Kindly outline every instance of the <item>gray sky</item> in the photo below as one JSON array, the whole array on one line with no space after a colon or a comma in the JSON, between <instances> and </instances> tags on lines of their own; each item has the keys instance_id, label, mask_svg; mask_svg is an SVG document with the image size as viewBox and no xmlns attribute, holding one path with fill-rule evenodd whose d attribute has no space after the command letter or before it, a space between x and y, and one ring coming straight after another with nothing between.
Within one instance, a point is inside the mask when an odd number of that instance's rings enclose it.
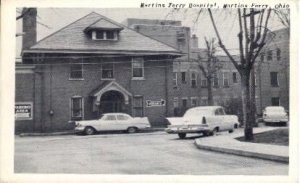
<instances>
[{"instance_id":1,"label":"gray sky","mask_svg":"<svg viewBox=\"0 0 300 183\"><path fill-rule=\"evenodd\" d=\"M178 12L170 13L173 9L163 8L148 8L144 9L138 8L109 8L101 9L79 8L38 8L38 15L37 20L39 23L37 26L37 41L86 15L93 11L103 15L118 22L122 22L127 18L161 19L177 20L181 20L183 25L191 28L192 34L196 34L199 39L199 48L205 48L204 38L205 36L209 38L215 37L215 34L207 12L203 12L199 17L197 22L195 22L199 9L182 9ZM220 10L215 12L214 13L215 20L218 27L225 46L232 52L237 53L238 41L237 37L238 29L238 21L236 17L236 9L232 9L226 12ZM269 28L272 30L276 30L283 27L275 17L271 14L270 24ZM17 58L20 54L22 37L17 37ZM17 32L22 32L22 20L17 20ZM224 54L221 50L218 54ZM17 11L21 11L20 7ZM42 24L47 26L40 25Z\"/></svg>"}]
</instances>

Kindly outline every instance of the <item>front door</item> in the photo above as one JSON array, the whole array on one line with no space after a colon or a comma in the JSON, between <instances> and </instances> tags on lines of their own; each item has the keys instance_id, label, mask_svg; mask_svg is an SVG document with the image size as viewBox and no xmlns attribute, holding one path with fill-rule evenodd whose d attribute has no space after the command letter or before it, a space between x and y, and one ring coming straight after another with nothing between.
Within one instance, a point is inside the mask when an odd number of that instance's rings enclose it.
<instances>
[{"instance_id":1,"label":"front door","mask_svg":"<svg viewBox=\"0 0 300 183\"><path fill-rule=\"evenodd\" d=\"M99 115L103 114L104 113L120 112L124 112L125 103L123 95L120 92L116 91L107 91L101 96L99 108Z\"/></svg>"}]
</instances>

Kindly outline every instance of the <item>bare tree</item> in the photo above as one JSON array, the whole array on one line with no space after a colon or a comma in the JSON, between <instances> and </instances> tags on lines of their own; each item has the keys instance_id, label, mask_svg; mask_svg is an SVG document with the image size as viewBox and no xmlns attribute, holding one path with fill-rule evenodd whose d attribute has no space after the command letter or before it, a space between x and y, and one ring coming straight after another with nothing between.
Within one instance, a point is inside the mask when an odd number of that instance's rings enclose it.
<instances>
[{"instance_id":1,"label":"bare tree","mask_svg":"<svg viewBox=\"0 0 300 183\"><path fill-rule=\"evenodd\" d=\"M239 42L240 60L235 60L223 43L217 27L212 14L211 9L208 9L209 14L213 27L218 39L219 45L229 58L230 60L238 71L241 77L242 92L243 114L243 121L245 125L244 131L245 139L249 141L253 139L253 123L255 120L255 115L252 102L256 100L251 100L250 95L250 77L252 69L257 57L266 43L266 38L268 31L268 26L269 18L271 13L271 9L256 10L252 8L250 9L237 9L238 13L239 26L240 30L238 34ZM256 19L255 15L258 15L258 18Z\"/></svg>"},{"instance_id":2,"label":"bare tree","mask_svg":"<svg viewBox=\"0 0 300 183\"><path fill-rule=\"evenodd\" d=\"M215 38L211 38L209 41L205 36L205 41L207 49L206 51L207 57L207 62L203 62L201 57L202 56L198 55L198 60L197 60L199 68L202 72L207 81L208 101L208 105L213 105L213 95L212 93L213 81L215 78L218 71L219 70L223 67L222 66L221 62L217 59L215 55L216 49L216 43Z\"/></svg>"},{"instance_id":3,"label":"bare tree","mask_svg":"<svg viewBox=\"0 0 300 183\"><path fill-rule=\"evenodd\" d=\"M290 10L288 9L274 9L274 11L278 18L282 24L283 25L287 28L291 27L290 26Z\"/></svg>"}]
</instances>

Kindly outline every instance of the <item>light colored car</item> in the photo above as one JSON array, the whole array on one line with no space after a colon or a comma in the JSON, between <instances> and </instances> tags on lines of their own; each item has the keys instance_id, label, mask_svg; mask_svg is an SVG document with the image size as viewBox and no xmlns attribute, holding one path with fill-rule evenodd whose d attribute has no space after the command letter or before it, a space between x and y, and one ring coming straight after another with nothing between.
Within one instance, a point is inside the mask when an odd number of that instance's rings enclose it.
<instances>
[{"instance_id":1,"label":"light colored car","mask_svg":"<svg viewBox=\"0 0 300 183\"><path fill-rule=\"evenodd\" d=\"M234 128L238 128L238 117L234 115L226 115L225 111L224 111L223 107L219 106L201 106L193 108L187 110L183 117L171 118L167 118L171 125L169 125L167 129L166 127L165 131L170 134L177 134L181 138L185 138L187 133L202 133L205 135L213 135L217 132L222 131L229 131L230 133L234 131Z\"/></svg>"},{"instance_id":2,"label":"light colored car","mask_svg":"<svg viewBox=\"0 0 300 183\"><path fill-rule=\"evenodd\" d=\"M75 126L76 124L75 131L77 133L83 133L87 135L91 135L97 132L102 131L126 131L129 133L134 133L142 129L150 128L150 124L147 117L134 117L134 118L127 114L123 113L107 113L102 115L99 119L93 120L75 121Z\"/></svg>"},{"instance_id":3,"label":"light colored car","mask_svg":"<svg viewBox=\"0 0 300 183\"><path fill-rule=\"evenodd\" d=\"M282 123L286 125L288 121L288 115L284 108L285 107L277 106L267 106L263 112L263 121L266 123Z\"/></svg>"}]
</instances>

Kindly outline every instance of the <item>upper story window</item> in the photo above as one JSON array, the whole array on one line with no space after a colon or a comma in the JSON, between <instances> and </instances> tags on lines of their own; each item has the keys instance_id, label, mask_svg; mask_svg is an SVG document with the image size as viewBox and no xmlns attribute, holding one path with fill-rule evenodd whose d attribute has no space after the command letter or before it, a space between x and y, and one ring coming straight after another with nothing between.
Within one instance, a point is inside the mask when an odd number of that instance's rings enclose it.
<instances>
[{"instance_id":1,"label":"upper story window","mask_svg":"<svg viewBox=\"0 0 300 183\"><path fill-rule=\"evenodd\" d=\"M177 72L173 72L173 86L175 89L178 85L178 77Z\"/></svg>"},{"instance_id":2,"label":"upper story window","mask_svg":"<svg viewBox=\"0 0 300 183\"><path fill-rule=\"evenodd\" d=\"M114 77L114 68L113 64L103 64L102 67L102 79L113 79Z\"/></svg>"},{"instance_id":3,"label":"upper story window","mask_svg":"<svg viewBox=\"0 0 300 183\"><path fill-rule=\"evenodd\" d=\"M264 58L265 56L263 52L262 54L261 52L260 57L261 62L264 62Z\"/></svg>"},{"instance_id":4,"label":"upper story window","mask_svg":"<svg viewBox=\"0 0 300 183\"><path fill-rule=\"evenodd\" d=\"M183 84L187 83L186 82L186 72L181 72L181 79Z\"/></svg>"},{"instance_id":5,"label":"upper story window","mask_svg":"<svg viewBox=\"0 0 300 183\"><path fill-rule=\"evenodd\" d=\"M229 83L228 72L223 72L223 86L225 87L229 87Z\"/></svg>"},{"instance_id":6,"label":"upper story window","mask_svg":"<svg viewBox=\"0 0 300 183\"><path fill-rule=\"evenodd\" d=\"M278 48L276 51L276 56L278 61L282 60L281 59L281 50Z\"/></svg>"},{"instance_id":7,"label":"upper story window","mask_svg":"<svg viewBox=\"0 0 300 183\"><path fill-rule=\"evenodd\" d=\"M219 80L218 75L219 74L215 73L213 75L213 85L214 87L218 87L219 85Z\"/></svg>"},{"instance_id":8,"label":"upper story window","mask_svg":"<svg viewBox=\"0 0 300 183\"><path fill-rule=\"evenodd\" d=\"M71 64L70 71L70 79L74 79L74 80L78 79L80 79L78 80L83 79L83 65L81 64L73 64L72 66Z\"/></svg>"},{"instance_id":9,"label":"upper story window","mask_svg":"<svg viewBox=\"0 0 300 183\"><path fill-rule=\"evenodd\" d=\"M118 40L118 32L113 30L94 30L92 33L92 39L95 40L111 40L115 41Z\"/></svg>"},{"instance_id":10,"label":"upper story window","mask_svg":"<svg viewBox=\"0 0 300 183\"><path fill-rule=\"evenodd\" d=\"M268 61L272 60L273 55L272 50L269 50L267 53L267 59Z\"/></svg>"},{"instance_id":11,"label":"upper story window","mask_svg":"<svg viewBox=\"0 0 300 183\"><path fill-rule=\"evenodd\" d=\"M144 62L143 58L133 58L132 61L132 78L135 79L143 79L144 77Z\"/></svg>"},{"instance_id":12,"label":"upper story window","mask_svg":"<svg viewBox=\"0 0 300 183\"><path fill-rule=\"evenodd\" d=\"M278 72L270 72L270 76L271 80L270 78L271 84L271 86L274 87L278 87L279 86L278 77Z\"/></svg>"},{"instance_id":13,"label":"upper story window","mask_svg":"<svg viewBox=\"0 0 300 183\"><path fill-rule=\"evenodd\" d=\"M237 72L233 72L232 75L233 79L233 83L237 83Z\"/></svg>"},{"instance_id":14,"label":"upper story window","mask_svg":"<svg viewBox=\"0 0 300 183\"><path fill-rule=\"evenodd\" d=\"M191 86L192 88L196 88L197 84L197 76L195 72L192 72L191 75Z\"/></svg>"}]
</instances>

